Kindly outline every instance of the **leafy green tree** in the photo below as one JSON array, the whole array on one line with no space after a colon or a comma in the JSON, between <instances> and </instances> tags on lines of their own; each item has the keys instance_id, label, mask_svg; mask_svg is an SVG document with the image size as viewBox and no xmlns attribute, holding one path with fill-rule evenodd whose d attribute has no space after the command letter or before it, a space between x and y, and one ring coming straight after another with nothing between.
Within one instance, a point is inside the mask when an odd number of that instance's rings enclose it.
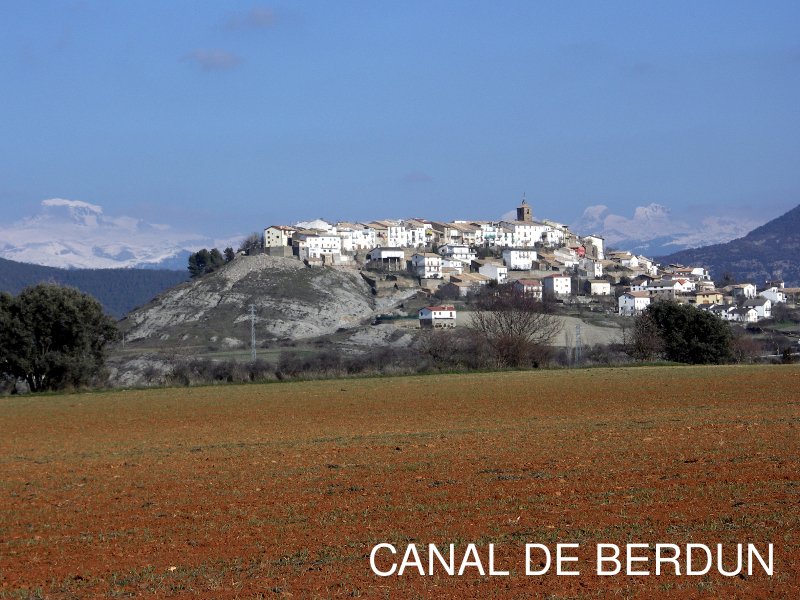
<instances>
[{"instance_id":1,"label":"leafy green tree","mask_svg":"<svg viewBox=\"0 0 800 600\"><path fill-rule=\"evenodd\" d=\"M102 306L95 298L70 287L63 287L53 284L41 283L25 288L16 298L7 293L0 294L0 373L12 378L25 380L32 392L91 384L100 376L104 366L106 344L117 339L118 331L114 318L103 313Z\"/></svg>"},{"instance_id":2,"label":"leafy green tree","mask_svg":"<svg viewBox=\"0 0 800 600\"><path fill-rule=\"evenodd\" d=\"M672 361L693 364L719 364L727 362L731 356L731 346L732 334L729 324L709 311L700 310L690 305L686 305L671 301L662 301L650 305L646 310L647 318L651 318L658 330L663 344L663 350L667 359Z\"/></svg>"},{"instance_id":3,"label":"leafy green tree","mask_svg":"<svg viewBox=\"0 0 800 600\"><path fill-rule=\"evenodd\" d=\"M235 253L231 247L227 247L223 252L225 259L226 262L230 262L234 259L235 255Z\"/></svg>"}]
</instances>

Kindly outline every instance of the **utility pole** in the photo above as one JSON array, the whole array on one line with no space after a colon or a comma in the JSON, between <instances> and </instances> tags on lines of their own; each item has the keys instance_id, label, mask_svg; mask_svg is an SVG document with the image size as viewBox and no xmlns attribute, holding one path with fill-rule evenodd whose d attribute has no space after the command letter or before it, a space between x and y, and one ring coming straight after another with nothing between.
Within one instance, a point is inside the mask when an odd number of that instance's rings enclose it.
<instances>
[{"instance_id":1,"label":"utility pole","mask_svg":"<svg viewBox=\"0 0 800 600\"><path fill-rule=\"evenodd\" d=\"M255 308L253 304L250 305L251 327L251 361L256 362L256 349L255 326L255 314L254 312Z\"/></svg>"},{"instance_id":2,"label":"utility pole","mask_svg":"<svg viewBox=\"0 0 800 600\"><path fill-rule=\"evenodd\" d=\"M575 348L576 352L575 355L576 365L582 363L582 347L580 326L579 324L575 326L576 333L575 336Z\"/></svg>"}]
</instances>

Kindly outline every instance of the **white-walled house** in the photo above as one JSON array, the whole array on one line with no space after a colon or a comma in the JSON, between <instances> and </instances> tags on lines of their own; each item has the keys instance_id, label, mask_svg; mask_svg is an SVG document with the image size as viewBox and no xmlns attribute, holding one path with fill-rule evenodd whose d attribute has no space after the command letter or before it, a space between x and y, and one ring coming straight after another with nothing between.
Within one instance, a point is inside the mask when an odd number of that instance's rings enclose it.
<instances>
[{"instance_id":1,"label":"white-walled house","mask_svg":"<svg viewBox=\"0 0 800 600\"><path fill-rule=\"evenodd\" d=\"M338 223L336 228L338 233L341 238L342 250L350 252L351 251L367 249L375 247L376 243L376 237L374 228L346 223Z\"/></svg>"},{"instance_id":2,"label":"white-walled house","mask_svg":"<svg viewBox=\"0 0 800 600\"><path fill-rule=\"evenodd\" d=\"M543 237L545 233L550 227L537 222L529 221L502 221L499 225L512 231L513 235L514 244L521 247L532 247L535 243L543 241Z\"/></svg>"},{"instance_id":3,"label":"white-walled house","mask_svg":"<svg viewBox=\"0 0 800 600\"><path fill-rule=\"evenodd\" d=\"M442 259L440 255L432 253L417 253L412 256L412 270L418 277L426 279L442 279Z\"/></svg>"},{"instance_id":4,"label":"white-walled house","mask_svg":"<svg viewBox=\"0 0 800 600\"><path fill-rule=\"evenodd\" d=\"M528 248L506 248L502 254L505 265L512 270L531 270L533 262L537 260L537 254L535 250Z\"/></svg>"},{"instance_id":5,"label":"white-walled house","mask_svg":"<svg viewBox=\"0 0 800 600\"><path fill-rule=\"evenodd\" d=\"M441 327L446 328L455 327L456 323L456 309L452 306L432 306L420 309L418 314L419 318L420 328L437 328Z\"/></svg>"},{"instance_id":6,"label":"white-walled house","mask_svg":"<svg viewBox=\"0 0 800 600\"><path fill-rule=\"evenodd\" d=\"M437 252L443 257L456 259L461 261L468 265L478 256L466 245L447 244L439 247Z\"/></svg>"},{"instance_id":7,"label":"white-walled house","mask_svg":"<svg viewBox=\"0 0 800 600\"><path fill-rule=\"evenodd\" d=\"M744 308L752 308L756 310L759 319L771 318L771 309L772 303L768 298L762 297L746 299L742 306Z\"/></svg>"},{"instance_id":8,"label":"white-walled house","mask_svg":"<svg viewBox=\"0 0 800 600\"><path fill-rule=\"evenodd\" d=\"M542 285L539 280L524 279L522 280L517 280L512 284L514 289L527 295L531 295L536 298L542 298Z\"/></svg>"},{"instance_id":9,"label":"white-walled house","mask_svg":"<svg viewBox=\"0 0 800 600\"><path fill-rule=\"evenodd\" d=\"M298 230L295 228L286 226L274 225L264 229L264 243L265 247L269 247L292 246L292 236Z\"/></svg>"},{"instance_id":10,"label":"white-walled house","mask_svg":"<svg viewBox=\"0 0 800 600\"><path fill-rule=\"evenodd\" d=\"M508 267L491 262L488 262L480 266L478 272L483 275L492 278L499 284L505 283L507 279Z\"/></svg>"},{"instance_id":11,"label":"white-walled house","mask_svg":"<svg viewBox=\"0 0 800 600\"><path fill-rule=\"evenodd\" d=\"M730 313L730 320L748 323L754 323L759 319L758 312L754 307L748 307L742 306L742 307L733 309Z\"/></svg>"},{"instance_id":12,"label":"white-walled house","mask_svg":"<svg viewBox=\"0 0 800 600\"><path fill-rule=\"evenodd\" d=\"M405 270L405 253L403 249L398 247L389 247L385 246L373 248L366 256L368 267L373 268L396 270Z\"/></svg>"},{"instance_id":13,"label":"white-walled house","mask_svg":"<svg viewBox=\"0 0 800 600\"><path fill-rule=\"evenodd\" d=\"M651 295L645 292L626 292L619 297L618 302L618 309L620 316L633 316L641 313L651 302Z\"/></svg>"},{"instance_id":14,"label":"white-walled house","mask_svg":"<svg viewBox=\"0 0 800 600\"><path fill-rule=\"evenodd\" d=\"M759 296L766 298L770 300L772 304L785 303L786 301L786 294L781 288L775 287L771 287L761 292L760 292Z\"/></svg>"},{"instance_id":15,"label":"white-walled house","mask_svg":"<svg viewBox=\"0 0 800 600\"><path fill-rule=\"evenodd\" d=\"M341 239L338 235L332 234L312 234L310 235L301 233L299 238L305 242L306 254L306 258L320 258L324 255L332 255L341 253Z\"/></svg>"},{"instance_id":16,"label":"white-walled house","mask_svg":"<svg viewBox=\"0 0 800 600\"><path fill-rule=\"evenodd\" d=\"M746 283L742 284L736 284L731 287L731 294L735 297L743 297L747 299L754 298L757 296L757 289L755 285L751 283Z\"/></svg>"},{"instance_id":17,"label":"white-walled house","mask_svg":"<svg viewBox=\"0 0 800 600\"><path fill-rule=\"evenodd\" d=\"M587 280L585 283L585 290L588 294L593 295L611 295L611 289L610 282L606 280Z\"/></svg>"},{"instance_id":18,"label":"white-walled house","mask_svg":"<svg viewBox=\"0 0 800 600\"><path fill-rule=\"evenodd\" d=\"M543 278L544 292L556 295L569 295L571 292L571 276L560 274L554 274Z\"/></svg>"}]
</instances>

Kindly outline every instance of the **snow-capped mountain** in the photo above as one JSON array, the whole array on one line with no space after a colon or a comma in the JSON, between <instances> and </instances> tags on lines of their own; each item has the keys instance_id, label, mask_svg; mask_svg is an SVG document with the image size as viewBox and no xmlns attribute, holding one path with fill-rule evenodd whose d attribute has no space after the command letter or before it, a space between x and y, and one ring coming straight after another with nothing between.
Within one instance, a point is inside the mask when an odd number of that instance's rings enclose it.
<instances>
[{"instance_id":1,"label":"snow-capped mountain","mask_svg":"<svg viewBox=\"0 0 800 600\"><path fill-rule=\"evenodd\" d=\"M582 235L598 234L604 237L608 246L649 254L653 256L667 254L683 249L700 247L725 242L744 236L750 231L766 222L750 218L741 218L726 216L708 216L689 222L675 218L669 208L656 204L651 204L646 207L637 207L631 220L623 216L612 214L608 207L601 205L588 207L580 218L571 225L571 230Z\"/></svg>"},{"instance_id":2,"label":"snow-capped mountain","mask_svg":"<svg viewBox=\"0 0 800 600\"><path fill-rule=\"evenodd\" d=\"M105 215L101 207L83 202L56 198L42 201L40 213L0 229L0 257L16 261L63 268L117 268L124 267L185 269L189 254L202 248L217 246L223 248L230 243L176 230L167 225L152 224L132 217L112 217Z\"/></svg>"}]
</instances>

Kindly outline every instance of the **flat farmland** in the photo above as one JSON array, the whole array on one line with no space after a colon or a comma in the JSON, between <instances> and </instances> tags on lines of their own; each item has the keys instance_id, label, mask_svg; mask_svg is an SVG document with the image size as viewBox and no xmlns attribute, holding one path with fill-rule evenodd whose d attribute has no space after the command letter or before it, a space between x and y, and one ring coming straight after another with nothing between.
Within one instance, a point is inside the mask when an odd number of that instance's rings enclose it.
<instances>
[{"instance_id":1,"label":"flat farmland","mask_svg":"<svg viewBox=\"0 0 800 600\"><path fill-rule=\"evenodd\" d=\"M0 598L163 597L244 598L324 598L356 596L390 598L799 598L800 586L800 367L680 367L530 371L128 391L0 398ZM654 544L705 544L714 551L714 566L707 575L689 576L670 571L654 576ZM580 570L580 576L555 575L555 563L544 576L525 575L525 543L545 544L555 553L556 543L579 543L567 568ZM770 578L757 562L752 575L721 576L716 567L716 544L725 544L725 569L735 569L735 543L754 544L765 559L767 544L774 544L774 572ZM469 543L474 543L486 574L471 566L451 577L439 566L428 576L428 543L436 543L446 559L453 543L457 570ZM400 576L379 577L370 569L370 551L377 543L392 543L398 555L382 550L375 563L383 570L401 561L409 543L418 548L426 576L411 566ZM596 543L614 543L622 548L623 573L602 577L595 574ZM625 575L626 543L650 544L634 568L649 569L651 576ZM507 576L489 576L488 545L494 544L495 569L509 571ZM536 554L530 567L541 570L543 554Z\"/></svg>"}]
</instances>

